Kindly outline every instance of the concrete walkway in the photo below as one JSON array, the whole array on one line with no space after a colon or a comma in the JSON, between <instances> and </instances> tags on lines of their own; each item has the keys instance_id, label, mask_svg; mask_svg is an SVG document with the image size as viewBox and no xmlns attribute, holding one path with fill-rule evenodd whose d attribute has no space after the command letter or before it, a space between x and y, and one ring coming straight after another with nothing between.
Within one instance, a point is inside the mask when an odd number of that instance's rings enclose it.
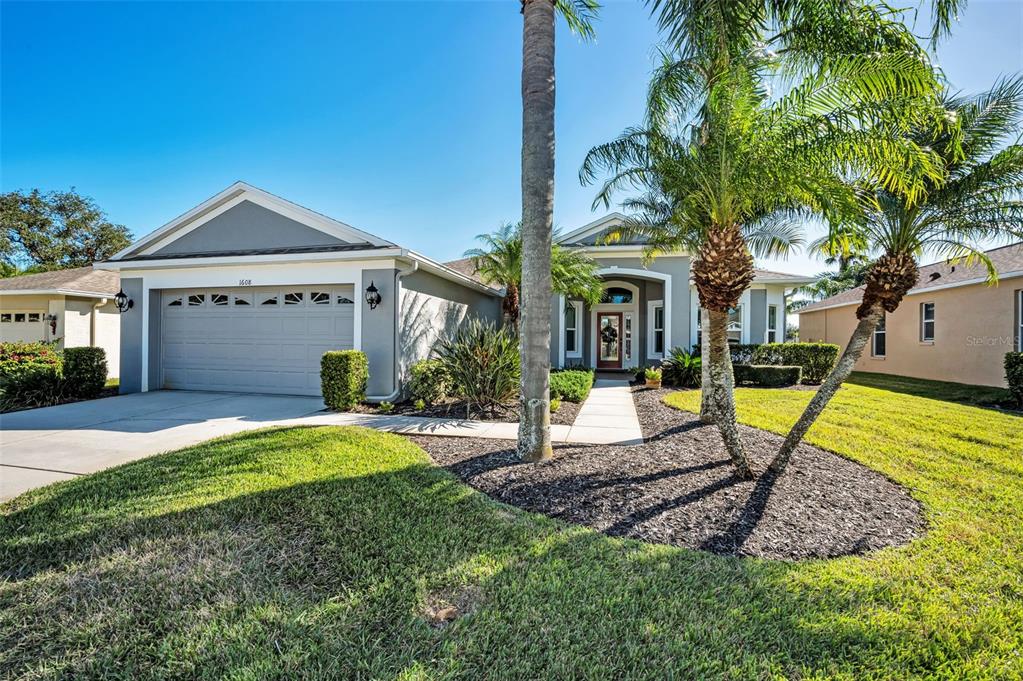
<instances>
[{"instance_id":1,"label":"concrete walkway","mask_svg":"<svg viewBox=\"0 0 1023 681\"><path fill-rule=\"evenodd\" d=\"M0 415L0 502L34 488L94 472L156 454L196 444L212 438L271 426L357 425L395 433L516 440L518 424L494 422L387 415L326 412L320 398L179 391L153 391ZM642 435L627 382L598 380L573 425L552 425L553 442L632 445L642 443Z\"/></svg>"},{"instance_id":2,"label":"concrete walkway","mask_svg":"<svg viewBox=\"0 0 1023 681\"><path fill-rule=\"evenodd\" d=\"M559 443L636 445L644 442L628 382L598 380L572 425L551 425L551 441ZM284 425L357 425L393 433L516 440L519 424L501 422L390 415L341 413L328 412L283 422Z\"/></svg>"}]
</instances>

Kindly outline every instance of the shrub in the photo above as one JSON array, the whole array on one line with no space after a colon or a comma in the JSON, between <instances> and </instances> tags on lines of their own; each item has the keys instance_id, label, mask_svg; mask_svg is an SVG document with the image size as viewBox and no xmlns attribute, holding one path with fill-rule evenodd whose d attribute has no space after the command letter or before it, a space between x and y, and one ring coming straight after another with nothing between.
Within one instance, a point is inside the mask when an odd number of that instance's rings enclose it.
<instances>
[{"instance_id":1,"label":"shrub","mask_svg":"<svg viewBox=\"0 0 1023 681\"><path fill-rule=\"evenodd\" d=\"M560 408L561 404L561 400L557 398L552 398L550 402L550 411L553 413L557 412Z\"/></svg>"},{"instance_id":2,"label":"shrub","mask_svg":"<svg viewBox=\"0 0 1023 681\"><path fill-rule=\"evenodd\" d=\"M61 366L61 357L54 349L53 345L40 342L31 343L17 342L5 342L0 344L0 375L4 375L21 369L27 366L53 366L59 370Z\"/></svg>"},{"instance_id":3,"label":"shrub","mask_svg":"<svg viewBox=\"0 0 1023 681\"><path fill-rule=\"evenodd\" d=\"M773 343L759 346L754 353L750 364L763 365L781 365L790 366L797 365L802 367L802 382L808 384L818 384L823 382L834 366L838 358L839 346L834 344L822 343Z\"/></svg>"},{"instance_id":4,"label":"shrub","mask_svg":"<svg viewBox=\"0 0 1023 681\"><path fill-rule=\"evenodd\" d=\"M511 401L517 396L520 373L518 345L516 338L508 331L491 323L474 318L460 326L453 337L442 339L438 345L439 358L451 381L451 392L467 402L467 410L473 407L493 413L495 409Z\"/></svg>"},{"instance_id":5,"label":"shrub","mask_svg":"<svg viewBox=\"0 0 1023 681\"><path fill-rule=\"evenodd\" d=\"M1004 362L1006 380L1010 391L1020 407L1023 407L1023 352L1010 352L1005 355Z\"/></svg>"},{"instance_id":6,"label":"shrub","mask_svg":"<svg viewBox=\"0 0 1023 681\"><path fill-rule=\"evenodd\" d=\"M411 378L410 385L411 394L414 399L423 401L427 404L434 404L443 400L449 393L451 380L441 360L437 359L428 359L415 362L410 369Z\"/></svg>"},{"instance_id":7,"label":"shrub","mask_svg":"<svg viewBox=\"0 0 1023 681\"><path fill-rule=\"evenodd\" d=\"M571 402L584 402L593 384L595 375L592 371L579 369L554 371L550 375L550 393L553 398Z\"/></svg>"},{"instance_id":8,"label":"shrub","mask_svg":"<svg viewBox=\"0 0 1023 681\"><path fill-rule=\"evenodd\" d=\"M0 375L0 411L8 411L49 406L64 402L74 396L68 389L68 383L63 380L59 366L50 364L46 365L25 365L19 369Z\"/></svg>"},{"instance_id":9,"label":"shrub","mask_svg":"<svg viewBox=\"0 0 1023 681\"><path fill-rule=\"evenodd\" d=\"M754 353L762 346L759 344L729 344L730 357L733 364L746 365L750 365L754 363Z\"/></svg>"},{"instance_id":10,"label":"shrub","mask_svg":"<svg viewBox=\"0 0 1023 681\"><path fill-rule=\"evenodd\" d=\"M661 369L654 367L650 367L644 370L644 377L647 382L660 382L662 379L662 373Z\"/></svg>"},{"instance_id":11,"label":"shrub","mask_svg":"<svg viewBox=\"0 0 1023 681\"><path fill-rule=\"evenodd\" d=\"M395 408L393 403L389 401L382 401L378 406L378 411L382 413L388 413L393 412L394 408Z\"/></svg>"},{"instance_id":12,"label":"shrub","mask_svg":"<svg viewBox=\"0 0 1023 681\"><path fill-rule=\"evenodd\" d=\"M421 411L425 409L427 405L423 399L416 399L413 404L414 410Z\"/></svg>"},{"instance_id":13,"label":"shrub","mask_svg":"<svg viewBox=\"0 0 1023 681\"><path fill-rule=\"evenodd\" d=\"M64 349L63 377L68 389L75 397L89 399L97 397L105 386L107 375L107 366L104 349L96 347L74 347Z\"/></svg>"},{"instance_id":14,"label":"shrub","mask_svg":"<svg viewBox=\"0 0 1023 681\"><path fill-rule=\"evenodd\" d=\"M338 410L350 410L364 400L368 376L368 360L363 352L355 350L328 351L321 357L321 388L324 401L328 407Z\"/></svg>"},{"instance_id":15,"label":"shrub","mask_svg":"<svg viewBox=\"0 0 1023 681\"><path fill-rule=\"evenodd\" d=\"M750 384L761 387L785 387L794 385L800 382L801 376L801 366L755 365L733 365L733 370L736 384Z\"/></svg>"},{"instance_id":16,"label":"shrub","mask_svg":"<svg viewBox=\"0 0 1023 681\"><path fill-rule=\"evenodd\" d=\"M671 349L668 357L662 364L663 381L668 385L683 388L695 388L700 387L702 378L702 362L700 356L687 352L681 346Z\"/></svg>"}]
</instances>

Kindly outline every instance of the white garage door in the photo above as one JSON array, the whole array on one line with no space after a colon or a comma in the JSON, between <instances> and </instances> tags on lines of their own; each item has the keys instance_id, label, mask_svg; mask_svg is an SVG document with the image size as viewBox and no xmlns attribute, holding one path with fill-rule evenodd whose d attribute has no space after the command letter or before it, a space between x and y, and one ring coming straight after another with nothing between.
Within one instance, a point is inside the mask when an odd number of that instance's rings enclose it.
<instances>
[{"instance_id":1,"label":"white garage door","mask_svg":"<svg viewBox=\"0 0 1023 681\"><path fill-rule=\"evenodd\" d=\"M309 395L320 395L320 359L325 351L353 348L354 337L354 286L335 285L315 287L259 287L208 289L167 290L162 293L161 351L164 388Z\"/></svg>"}]
</instances>

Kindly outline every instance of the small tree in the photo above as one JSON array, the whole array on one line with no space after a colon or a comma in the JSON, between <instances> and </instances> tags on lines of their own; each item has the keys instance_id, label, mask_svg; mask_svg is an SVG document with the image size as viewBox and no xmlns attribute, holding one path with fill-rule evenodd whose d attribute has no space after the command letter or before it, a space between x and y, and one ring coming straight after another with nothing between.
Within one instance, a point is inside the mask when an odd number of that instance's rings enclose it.
<instances>
[{"instance_id":1,"label":"small tree","mask_svg":"<svg viewBox=\"0 0 1023 681\"><path fill-rule=\"evenodd\" d=\"M1023 115L1023 78L1018 76L998 82L993 89L975 98L951 97L946 102L947 124L938 130L926 129L914 131L908 138L921 145L928 145L940 154L944 172L938 182L929 182L926 194L916 201L879 189L863 220L843 226L842 231L856 230L879 256L867 273L862 301L856 311L858 322L839 361L796 422L771 465L776 472L783 472L794 450L853 369L883 315L894 312L918 279L917 255L931 249L951 259L985 264L989 283L997 282L997 272L978 242L1023 237L1023 147L1017 143Z\"/></svg>"},{"instance_id":2,"label":"small tree","mask_svg":"<svg viewBox=\"0 0 1023 681\"><path fill-rule=\"evenodd\" d=\"M522 286L522 238L520 225L505 224L493 233L480 235L476 238L483 243L485 247L466 250L465 256L471 258L474 268L486 283L503 286L506 290L503 306L505 317L513 328L517 330L520 308L519 292ZM571 251L554 242L551 248L551 267L553 292L569 297L583 299L589 306L598 303L602 294L602 282L597 272L598 266L595 261L579 251Z\"/></svg>"}]
</instances>

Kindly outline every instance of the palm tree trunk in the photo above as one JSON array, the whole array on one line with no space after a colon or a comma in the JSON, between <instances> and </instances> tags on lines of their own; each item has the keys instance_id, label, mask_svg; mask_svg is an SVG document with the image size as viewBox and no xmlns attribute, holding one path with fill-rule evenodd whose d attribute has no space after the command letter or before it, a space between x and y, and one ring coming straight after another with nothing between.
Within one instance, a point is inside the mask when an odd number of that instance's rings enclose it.
<instances>
[{"instance_id":1,"label":"palm tree trunk","mask_svg":"<svg viewBox=\"0 0 1023 681\"><path fill-rule=\"evenodd\" d=\"M735 470L735 475L741 479L749 479L753 477L749 461L743 449L737 427L734 398L734 379L727 339L728 312L708 311L708 317L704 317L703 330L704 335L709 334L709 355L706 359L709 366L710 385L703 385L703 391L712 391L712 399L717 408L715 420Z\"/></svg>"},{"instance_id":2,"label":"palm tree trunk","mask_svg":"<svg viewBox=\"0 0 1023 681\"><path fill-rule=\"evenodd\" d=\"M702 328L701 334L701 401L700 420L705 423L714 423L716 419L716 411L711 388L710 367L709 362L710 346L707 322L709 312L705 309L701 309L700 316Z\"/></svg>"},{"instance_id":3,"label":"palm tree trunk","mask_svg":"<svg viewBox=\"0 0 1023 681\"><path fill-rule=\"evenodd\" d=\"M867 312L866 316L860 319L842 355L828 376L788 434L781 448L770 465L770 469L778 474L783 473L795 449L802 440L809 428L813 425L842 384L849 376L862 354L865 347L884 312L880 303L876 303Z\"/></svg>"},{"instance_id":4,"label":"palm tree trunk","mask_svg":"<svg viewBox=\"0 0 1023 681\"><path fill-rule=\"evenodd\" d=\"M555 49L555 9L553 0L524 0L522 5L523 25L522 95L523 111L521 187L522 195L522 272L520 332L519 336L521 363L520 417L517 449L521 458L527 462L551 458L549 394L550 347L550 307L552 295L551 255L553 222L554 161Z\"/></svg>"}]
</instances>

